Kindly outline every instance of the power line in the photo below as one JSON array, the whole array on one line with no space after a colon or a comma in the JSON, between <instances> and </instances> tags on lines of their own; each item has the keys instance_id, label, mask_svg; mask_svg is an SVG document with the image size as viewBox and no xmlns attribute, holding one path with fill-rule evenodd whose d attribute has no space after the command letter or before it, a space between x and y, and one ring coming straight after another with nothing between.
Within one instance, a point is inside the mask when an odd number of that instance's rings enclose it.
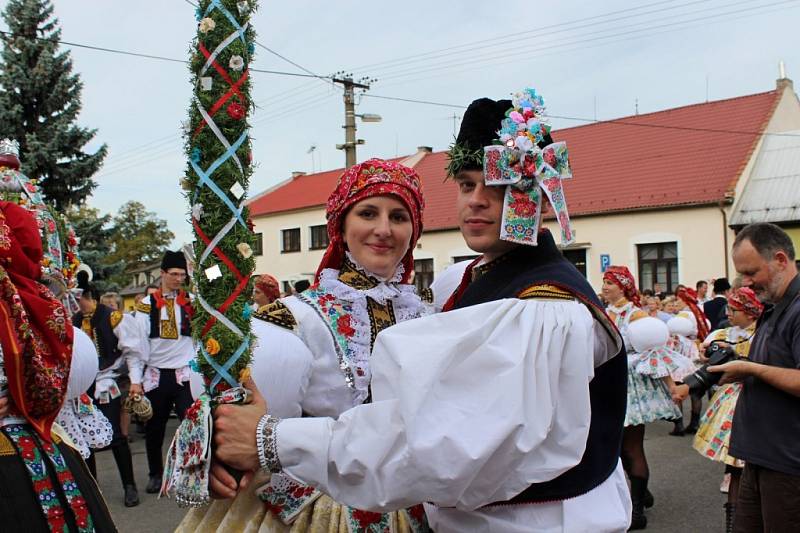
<instances>
[{"instance_id":1,"label":"power line","mask_svg":"<svg viewBox=\"0 0 800 533\"><path fill-rule=\"evenodd\" d=\"M649 25L644 27L588 38L580 38L576 40L544 45L533 48L527 49L520 53L510 54L506 51L491 51L467 58L460 62L454 64L452 60L399 71L390 74L381 78L384 81L401 78L411 75L429 72L441 72L461 66L474 66L478 64L489 63L496 64L496 60L505 60L504 63L517 62L523 59L533 57L531 52L558 49L565 46L585 44L630 35L642 36L640 34L666 28L680 27L689 23L707 21L721 18L727 16L750 12L766 8L791 4L797 4L797 0L786 0L753 6L751 2L741 0L726 7L731 7L741 4L749 4L751 7L717 13L711 15L662 24ZM684 16L700 12L708 9L679 15ZM654 21L646 21L645 25ZM583 49L579 47L572 50Z\"/></svg>"},{"instance_id":2,"label":"power line","mask_svg":"<svg viewBox=\"0 0 800 533\"><path fill-rule=\"evenodd\" d=\"M757 131L731 130L711 128L701 128L685 126L679 126L652 124L637 122L629 122L626 117L616 119L600 120L578 117L548 114L548 118L585 122L595 124L614 124L630 126L665 129L713 133L735 134L752 136L765 135L785 137L800 137L800 134L767 132ZM461 109L466 109L467 106L446 103L389 96L383 95L365 94L366 97L436 106Z\"/></svg>"},{"instance_id":3,"label":"power line","mask_svg":"<svg viewBox=\"0 0 800 533\"><path fill-rule=\"evenodd\" d=\"M97 46L43 37L32 37L36 40L91 50L149 59L178 63L188 64L188 61L179 59L156 55ZM316 78L324 79L326 77L315 75L289 72L272 70L268 70L251 68L250 71L259 73L297 77ZM16 37L18 36L6 30L0 30L0 33L8 37ZM23 37L30 38L28 35Z\"/></svg>"},{"instance_id":4,"label":"power line","mask_svg":"<svg viewBox=\"0 0 800 533\"><path fill-rule=\"evenodd\" d=\"M675 6L637 13L631 12L659 5L672 3L677 0L667 0L593 16L514 33L492 38L484 39L445 48L402 57L359 67L353 70L382 68L391 65L399 65L423 61L428 61L452 55L504 45L510 43L518 44L521 40L538 39L551 35L588 27L594 27L598 24L614 23L623 20L676 9L690 5L709 2L713 0L695 0ZM626 15L594 23L575 26L580 23L599 19L612 17L621 14ZM532 35L532 37L519 38L526 35Z\"/></svg>"}]
</instances>

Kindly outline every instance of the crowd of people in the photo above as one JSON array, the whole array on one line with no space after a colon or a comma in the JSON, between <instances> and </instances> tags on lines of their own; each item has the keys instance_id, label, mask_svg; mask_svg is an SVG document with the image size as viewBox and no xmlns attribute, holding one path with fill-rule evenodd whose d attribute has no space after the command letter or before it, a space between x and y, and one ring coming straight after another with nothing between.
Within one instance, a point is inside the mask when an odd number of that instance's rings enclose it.
<instances>
[{"instance_id":1,"label":"crowd of people","mask_svg":"<svg viewBox=\"0 0 800 533\"><path fill-rule=\"evenodd\" d=\"M419 294L413 284L413 253L422 231L425 198L415 170L375 158L345 170L326 204L329 244L312 283L282 297L277 279L266 273L252 278L252 334L256 339L247 387L253 401L218 406L214 412L213 455L208 482L216 501L188 512L177 531L619 531L647 528L646 509L663 501L649 489L650 472L645 449L645 427L657 419L674 421L673 436L693 435L692 448L725 466L725 529L739 532L800 530L800 409L800 285L792 242L778 226L757 223L740 230L731 249L737 280L701 281L668 294L639 291L627 265L609 266L599 295L564 257L550 232L539 227L545 194L556 210L563 241L573 238L559 179L570 174L564 143L554 143L544 125L541 98L528 89L507 100L479 99L468 107L449 159L460 232L479 258L453 265L437 275L429 291ZM20 487L11 500L0 492L2 523L18 522L31 531L115 531L96 484L95 453L110 448L119 471L124 504L140 504L128 441L131 416L144 424L148 469L147 494L166 490L163 443L170 414L184 418L204 386L196 371L192 321L197 300L188 292L187 263L182 251L164 253L160 283L143 293L133 313L121 312L116 294L100 295L88 278L71 283L74 265L43 271L42 231L49 227L34 220L43 213L0 201L0 363L0 473ZM691 400L691 421L684 425L682 401Z\"/></svg>"}]
</instances>

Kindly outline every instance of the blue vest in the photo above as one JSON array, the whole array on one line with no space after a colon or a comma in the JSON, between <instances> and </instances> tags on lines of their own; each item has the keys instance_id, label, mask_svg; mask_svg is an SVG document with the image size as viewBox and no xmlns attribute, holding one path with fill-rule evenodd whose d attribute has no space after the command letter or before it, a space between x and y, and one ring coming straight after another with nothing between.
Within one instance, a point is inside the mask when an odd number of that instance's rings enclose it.
<instances>
[{"instance_id":1,"label":"blue vest","mask_svg":"<svg viewBox=\"0 0 800 533\"><path fill-rule=\"evenodd\" d=\"M621 349L616 355L595 369L595 375L589 385L591 412L591 420L585 452L579 464L552 480L534 484L508 502L497 502L492 505L531 503L562 500L585 494L600 485L615 471L620 453L627 400L627 360L624 347L620 339ZM548 230L540 233L538 246L519 246L491 263L479 268L487 270L468 286L454 307L459 308L507 298L516 298L524 290L534 285L545 284L553 285L569 292L587 306L595 317L614 337L620 336L606 316L603 306L587 281L573 265L563 257Z\"/></svg>"}]
</instances>

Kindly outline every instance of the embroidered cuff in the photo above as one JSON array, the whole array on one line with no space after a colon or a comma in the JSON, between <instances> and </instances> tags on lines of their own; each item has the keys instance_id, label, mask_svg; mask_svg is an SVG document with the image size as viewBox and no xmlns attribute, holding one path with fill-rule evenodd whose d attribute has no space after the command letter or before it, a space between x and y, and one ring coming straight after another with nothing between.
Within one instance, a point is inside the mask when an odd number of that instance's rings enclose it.
<instances>
[{"instance_id":1,"label":"embroidered cuff","mask_svg":"<svg viewBox=\"0 0 800 533\"><path fill-rule=\"evenodd\" d=\"M266 413L260 420L257 426L256 435L259 463L263 470L273 473L277 473L282 471L282 467L278 455L277 448L276 429L277 425L281 420Z\"/></svg>"}]
</instances>

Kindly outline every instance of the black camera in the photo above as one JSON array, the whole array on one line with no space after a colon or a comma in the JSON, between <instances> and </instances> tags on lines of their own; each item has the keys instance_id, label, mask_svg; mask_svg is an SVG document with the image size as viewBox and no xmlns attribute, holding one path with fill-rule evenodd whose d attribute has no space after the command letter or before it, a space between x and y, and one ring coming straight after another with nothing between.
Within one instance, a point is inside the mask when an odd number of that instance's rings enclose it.
<instances>
[{"instance_id":1,"label":"black camera","mask_svg":"<svg viewBox=\"0 0 800 533\"><path fill-rule=\"evenodd\" d=\"M724 341L712 341L706 349L706 356L710 360L694 373L684 379L684 384L688 385L692 393L697 393L702 394L718 383L722 376L722 372L708 372L708 366L721 365L738 358L732 346Z\"/></svg>"}]
</instances>

